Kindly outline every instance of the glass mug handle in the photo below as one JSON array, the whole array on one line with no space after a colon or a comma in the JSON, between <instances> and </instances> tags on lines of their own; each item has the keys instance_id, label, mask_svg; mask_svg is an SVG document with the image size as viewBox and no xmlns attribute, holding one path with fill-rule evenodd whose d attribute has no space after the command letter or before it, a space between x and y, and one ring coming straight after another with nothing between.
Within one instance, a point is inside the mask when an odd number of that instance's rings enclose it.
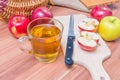
<instances>
[{"instance_id":1,"label":"glass mug handle","mask_svg":"<svg viewBox=\"0 0 120 80\"><path fill-rule=\"evenodd\" d=\"M26 53L32 54L32 47L29 39L28 36L23 36L19 38L18 41L18 45L21 50Z\"/></svg>"}]
</instances>

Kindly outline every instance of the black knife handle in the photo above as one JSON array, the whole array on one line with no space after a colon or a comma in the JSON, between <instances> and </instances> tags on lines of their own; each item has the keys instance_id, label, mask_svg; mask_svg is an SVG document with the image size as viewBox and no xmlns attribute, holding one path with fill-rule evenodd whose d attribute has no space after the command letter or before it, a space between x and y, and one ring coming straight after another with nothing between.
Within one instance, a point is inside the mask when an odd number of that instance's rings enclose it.
<instances>
[{"instance_id":1,"label":"black knife handle","mask_svg":"<svg viewBox=\"0 0 120 80\"><path fill-rule=\"evenodd\" d=\"M73 63L72 57L73 51L73 43L74 37L73 36L69 36L67 41L67 45L65 57L65 63L67 66L71 66Z\"/></svg>"}]
</instances>

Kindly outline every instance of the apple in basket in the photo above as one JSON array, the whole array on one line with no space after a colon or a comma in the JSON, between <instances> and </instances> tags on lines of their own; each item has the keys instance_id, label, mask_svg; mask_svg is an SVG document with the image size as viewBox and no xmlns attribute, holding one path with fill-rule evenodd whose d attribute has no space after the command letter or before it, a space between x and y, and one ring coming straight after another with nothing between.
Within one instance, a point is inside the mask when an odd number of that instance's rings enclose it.
<instances>
[{"instance_id":1,"label":"apple in basket","mask_svg":"<svg viewBox=\"0 0 120 80\"><path fill-rule=\"evenodd\" d=\"M27 26L29 22L29 19L25 16L19 15L15 15L11 17L8 23L9 29L9 30L13 35L14 37L19 38L19 37L27 35Z\"/></svg>"},{"instance_id":2,"label":"apple in basket","mask_svg":"<svg viewBox=\"0 0 120 80\"><path fill-rule=\"evenodd\" d=\"M93 32L82 31L80 34L80 36L77 41L79 45L81 48L82 49L88 51L94 51L96 49L99 42L99 38L97 34Z\"/></svg>"},{"instance_id":3,"label":"apple in basket","mask_svg":"<svg viewBox=\"0 0 120 80\"><path fill-rule=\"evenodd\" d=\"M40 7L36 8L36 9L32 11L32 15L31 15L30 19L33 20L37 18L41 18L45 17L49 18L53 18L53 13L46 7Z\"/></svg>"},{"instance_id":4,"label":"apple in basket","mask_svg":"<svg viewBox=\"0 0 120 80\"><path fill-rule=\"evenodd\" d=\"M86 18L84 19L79 23L78 28L82 31L95 32L97 32L99 23L97 20L98 19L90 18Z\"/></svg>"}]
</instances>

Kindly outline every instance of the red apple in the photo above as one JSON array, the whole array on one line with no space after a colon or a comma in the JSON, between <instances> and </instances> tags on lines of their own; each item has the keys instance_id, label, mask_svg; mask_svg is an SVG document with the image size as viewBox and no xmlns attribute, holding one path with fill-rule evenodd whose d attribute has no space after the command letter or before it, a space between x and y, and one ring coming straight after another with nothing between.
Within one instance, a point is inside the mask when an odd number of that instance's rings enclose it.
<instances>
[{"instance_id":1,"label":"red apple","mask_svg":"<svg viewBox=\"0 0 120 80\"><path fill-rule=\"evenodd\" d=\"M27 26L29 22L29 20L26 16L18 15L14 15L16 16L12 16L9 21L8 23L9 27L9 31L13 34L14 37L18 38L24 35L27 35Z\"/></svg>"},{"instance_id":2,"label":"red apple","mask_svg":"<svg viewBox=\"0 0 120 80\"><path fill-rule=\"evenodd\" d=\"M99 41L99 38L96 33L84 31L83 30L80 34L80 37L78 39L78 43L82 49L88 51L92 51L96 49Z\"/></svg>"},{"instance_id":3,"label":"red apple","mask_svg":"<svg viewBox=\"0 0 120 80\"><path fill-rule=\"evenodd\" d=\"M32 14L30 18L32 19L30 20L33 20L37 18L43 18L44 17L53 18L53 13L46 7L40 7L36 8L35 10L33 10Z\"/></svg>"},{"instance_id":4,"label":"red apple","mask_svg":"<svg viewBox=\"0 0 120 80\"><path fill-rule=\"evenodd\" d=\"M97 19L99 22L103 17L107 16L111 16L112 14L112 10L108 7L104 5L97 5L99 6L95 6L94 9L93 7L90 13L92 17Z\"/></svg>"},{"instance_id":5,"label":"red apple","mask_svg":"<svg viewBox=\"0 0 120 80\"><path fill-rule=\"evenodd\" d=\"M95 32L97 32L99 23L96 19L92 18L84 18L86 19L82 19L84 20L80 22L78 26L78 28L82 31Z\"/></svg>"}]
</instances>

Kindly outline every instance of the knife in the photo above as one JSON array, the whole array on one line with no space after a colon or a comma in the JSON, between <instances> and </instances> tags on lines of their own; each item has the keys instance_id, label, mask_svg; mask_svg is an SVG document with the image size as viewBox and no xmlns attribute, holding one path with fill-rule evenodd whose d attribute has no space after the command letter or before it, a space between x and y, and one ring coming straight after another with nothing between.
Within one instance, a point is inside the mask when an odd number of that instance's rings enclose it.
<instances>
[{"instance_id":1,"label":"knife","mask_svg":"<svg viewBox=\"0 0 120 80\"><path fill-rule=\"evenodd\" d=\"M75 38L74 29L74 16L72 15L70 15L69 29L68 34L67 43L65 55L65 63L68 67L71 66L72 66L73 62L72 57L74 45L73 44Z\"/></svg>"}]
</instances>

